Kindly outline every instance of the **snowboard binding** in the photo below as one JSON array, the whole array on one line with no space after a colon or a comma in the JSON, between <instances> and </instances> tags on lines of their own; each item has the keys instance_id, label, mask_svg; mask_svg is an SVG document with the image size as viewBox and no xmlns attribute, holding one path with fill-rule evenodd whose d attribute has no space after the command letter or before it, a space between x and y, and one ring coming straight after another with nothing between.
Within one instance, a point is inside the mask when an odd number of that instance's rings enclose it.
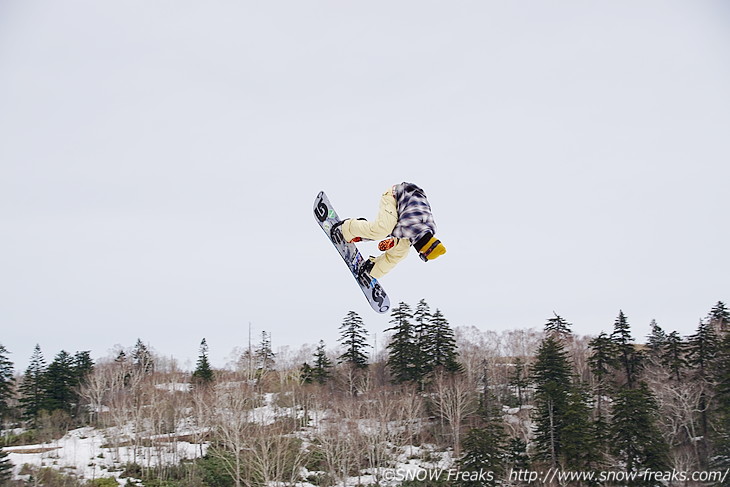
<instances>
[{"instance_id":1,"label":"snowboard binding","mask_svg":"<svg viewBox=\"0 0 730 487\"><path fill-rule=\"evenodd\" d=\"M343 238L341 227L344 222L349 219L344 219L346 220L341 220L337 222L331 227L330 232L330 236L333 241L344 241L344 236ZM356 243L364 240L360 237L355 237L352 239L346 243ZM358 220L366 220L366 218L358 218Z\"/></svg>"},{"instance_id":2,"label":"snowboard binding","mask_svg":"<svg viewBox=\"0 0 730 487\"><path fill-rule=\"evenodd\" d=\"M369 258L364 260L357 270L357 280L364 286L366 286L372 289L375 288L378 283L377 279L372 277L370 273L374 266L374 257Z\"/></svg>"},{"instance_id":3,"label":"snowboard binding","mask_svg":"<svg viewBox=\"0 0 730 487\"><path fill-rule=\"evenodd\" d=\"M363 261L358 270L358 275L361 276L365 275L369 276L369 275L372 270L374 266L375 260L375 258L371 256Z\"/></svg>"}]
</instances>

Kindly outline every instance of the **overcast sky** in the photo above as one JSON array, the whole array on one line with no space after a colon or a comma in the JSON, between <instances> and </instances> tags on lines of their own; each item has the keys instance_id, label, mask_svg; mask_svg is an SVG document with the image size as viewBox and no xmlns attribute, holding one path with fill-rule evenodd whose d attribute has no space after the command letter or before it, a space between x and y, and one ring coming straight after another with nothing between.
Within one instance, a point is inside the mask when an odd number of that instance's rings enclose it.
<instances>
[{"instance_id":1,"label":"overcast sky","mask_svg":"<svg viewBox=\"0 0 730 487\"><path fill-rule=\"evenodd\" d=\"M270 331L274 348L320 341L334 348L342 320L350 309L360 314L372 335L382 336L391 316L374 314L314 219L311 209L317 192L324 189L342 217L374 217L381 192L392 184L410 180L426 189L447 254L425 265L413 254L381 281L392 301L416 305L421 298L442 311L452 326L475 326L483 330L541 327L554 311L572 323L578 335L610 331L621 308L639 339L648 334L650 320L687 335L718 300L730 301L728 199L730 148L730 7L725 1L357 1L48 1L0 0L0 339L21 371L38 342L49 362L58 351L90 350L95 358L106 356L114 345L131 346L138 338L187 367L193 366L201 338L207 338L214 366L223 366L234 347L247 344L249 321L255 336ZM377 252L372 243L361 247L366 254Z\"/></svg>"}]
</instances>

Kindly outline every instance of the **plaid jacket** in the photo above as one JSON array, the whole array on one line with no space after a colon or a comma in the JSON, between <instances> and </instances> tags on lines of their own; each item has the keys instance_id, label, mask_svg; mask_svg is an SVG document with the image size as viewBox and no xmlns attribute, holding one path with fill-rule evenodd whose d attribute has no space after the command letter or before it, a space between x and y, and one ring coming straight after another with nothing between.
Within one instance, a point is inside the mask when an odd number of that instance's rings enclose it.
<instances>
[{"instance_id":1,"label":"plaid jacket","mask_svg":"<svg viewBox=\"0 0 730 487\"><path fill-rule=\"evenodd\" d=\"M397 203L398 221L392 233L395 238L407 238L413 245L427 233L436 234L436 227L430 206L423 190L415 184L404 182L393 187L393 193Z\"/></svg>"}]
</instances>

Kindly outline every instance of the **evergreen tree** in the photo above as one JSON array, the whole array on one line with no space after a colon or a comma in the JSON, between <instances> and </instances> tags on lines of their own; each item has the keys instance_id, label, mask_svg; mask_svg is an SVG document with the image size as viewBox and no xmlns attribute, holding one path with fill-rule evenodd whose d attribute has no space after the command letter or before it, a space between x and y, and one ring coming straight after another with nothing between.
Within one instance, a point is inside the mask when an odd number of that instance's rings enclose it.
<instances>
[{"instance_id":1,"label":"evergreen tree","mask_svg":"<svg viewBox=\"0 0 730 487\"><path fill-rule=\"evenodd\" d=\"M129 386L130 381L131 377L130 369L128 359L126 353L121 349L115 358L114 363L124 371L123 382L125 387Z\"/></svg>"},{"instance_id":2,"label":"evergreen tree","mask_svg":"<svg viewBox=\"0 0 730 487\"><path fill-rule=\"evenodd\" d=\"M257 366L259 370L264 371L272 370L275 363L275 355L272 350L271 337L266 331L262 331L262 339L255 351L255 357L258 365Z\"/></svg>"},{"instance_id":3,"label":"evergreen tree","mask_svg":"<svg viewBox=\"0 0 730 487\"><path fill-rule=\"evenodd\" d=\"M324 341L320 340L319 344L314 354L314 365L312 368L312 379L320 384L324 384L330 377L332 373L333 364L331 360L328 358Z\"/></svg>"},{"instance_id":4,"label":"evergreen tree","mask_svg":"<svg viewBox=\"0 0 730 487\"><path fill-rule=\"evenodd\" d=\"M0 486L10 485L10 481L12 480L12 471L13 465L10 461L8 457L8 453L1 448L0 449Z\"/></svg>"},{"instance_id":5,"label":"evergreen tree","mask_svg":"<svg viewBox=\"0 0 730 487\"><path fill-rule=\"evenodd\" d=\"M457 372L461 370L461 366L458 362L458 355L456 342L454 333L441 311L437 309L435 313L431 316L426 330L428 347L428 354L423 361L426 364L424 372L429 374L437 370L441 370L452 373Z\"/></svg>"},{"instance_id":6,"label":"evergreen tree","mask_svg":"<svg viewBox=\"0 0 730 487\"><path fill-rule=\"evenodd\" d=\"M416 324L417 329L420 325L425 327L431 315L430 308L425 299L420 299L417 305L416 309L413 313L413 319Z\"/></svg>"},{"instance_id":7,"label":"evergreen tree","mask_svg":"<svg viewBox=\"0 0 730 487\"><path fill-rule=\"evenodd\" d=\"M668 455L668 446L662 437L657 425L658 406L654 397L646 384L642 381L634 388L624 388L616 394L613 405L613 420L611 426L611 439L612 451L627 472L640 472L649 469L656 472L669 470ZM641 477L638 482L628 485L642 485Z\"/></svg>"},{"instance_id":8,"label":"evergreen tree","mask_svg":"<svg viewBox=\"0 0 730 487\"><path fill-rule=\"evenodd\" d=\"M0 343L0 426L2 426L4 420L8 415L10 410L10 406L9 402L13 395L13 385L14 381L13 372L13 364L6 355L10 352Z\"/></svg>"},{"instance_id":9,"label":"evergreen tree","mask_svg":"<svg viewBox=\"0 0 730 487\"><path fill-rule=\"evenodd\" d=\"M617 353L614 343L606 333L602 332L588 343L592 352L588 360L591 371L595 381L596 409L596 422L595 426L598 440L600 445L606 438L607 430L608 412L605 403L605 399L609 394L611 390L611 384L613 376L613 370L617 363Z\"/></svg>"},{"instance_id":10,"label":"evergreen tree","mask_svg":"<svg viewBox=\"0 0 730 487\"><path fill-rule=\"evenodd\" d=\"M643 366L642 356L636 349L633 338L630 331L630 326L626 317L621 310L614 324L614 330L611 336L613 342L616 350L618 366L624 376L625 384L632 388L638 379L638 375Z\"/></svg>"},{"instance_id":11,"label":"evergreen tree","mask_svg":"<svg viewBox=\"0 0 730 487\"><path fill-rule=\"evenodd\" d=\"M525 364L521 357L515 360L514 369L508 380L508 385L514 388L517 394L518 407L522 407L524 398L524 392L530 384L529 379L525 373Z\"/></svg>"},{"instance_id":12,"label":"evergreen tree","mask_svg":"<svg viewBox=\"0 0 730 487\"><path fill-rule=\"evenodd\" d=\"M462 487L477 487L502 485L502 481L505 471L505 464L507 456L504 434L498 425L489 425L484 427L472 428L467 434L462 443L463 455L459 462L460 470L464 472L490 472L490 475L485 478L473 480L466 476L455 484Z\"/></svg>"},{"instance_id":13,"label":"evergreen tree","mask_svg":"<svg viewBox=\"0 0 730 487\"><path fill-rule=\"evenodd\" d=\"M434 335L431 331L431 324L432 316L430 308L425 299L421 299L417 305L413 317L414 324L413 328L414 338L414 344L413 357L415 372L421 382L430 373L435 369L432 361L434 344L432 340Z\"/></svg>"},{"instance_id":14,"label":"evergreen tree","mask_svg":"<svg viewBox=\"0 0 730 487\"><path fill-rule=\"evenodd\" d=\"M484 382L478 412L479 426L472 428L462 442L463 454L458 463L461 470L467 472L492 472L491 478L476 480L463 479L456 484L462 487L472 487L502 485L502 480L506 470L506 464L508 455L506 435L499 405L490 391L486 382L487 374L485 361L483 378Z\"/></svg>"},{"instance_id":15,"label":"evergreen tree","mask_svg":"<svg viewBox=\"0 0 730 487\"><path fill-rule=\"evenodd\" d=\"M368 364L368 357L364 350L368 347L372 347L367 342L367 336L368 332L364 326L362 318L354 311L350 311L345 318L340 328L341 332L338 341L345 347L345 351L339 358L339 363L346 363L355 368L362 369L367 368Z\"/></svg>"},{"instance_id":16,"label":"evergreen tree","mask_svg":"<svg viewBox=\"0 0 730 487\"><path fill-rule=\"evenodd\" d=\"M389 351L388 366L395 383L410 382L417 383L422 390L427 378L433 375L437 370L451 373L460 371L461 367L458 361L458 354L453 330L439 309L432 314L426 301L421 299L414 314L407 304L402 302L392 312L393 319L389 322L395 325L385 331L395 331L391 341L387 347Z\"/></svg>"},{"instance_id":17,"label":"evergreen tree","mask_svg":"<svg viewBox=\"0 0 730 487\"><path fill-rule=\"evenodd\" d=\"M647 339L647 346L651 357L658 357L662 354L666 340L666 333L657 323L655 319L650 322L651 332Z\"/></svg>"},{"instance_id":18,"label":"evergreen tree","mask_svg":"<svg viewBox=\"0 0 730 487\"><path fill-rule=\"evenodd\" d=\"M701 385L697 408L699 413L701 439L696 443L701 467L705 467L709 464L707 439L710 432L709 404L711 399L707 395L712 385L712 372L716 366L718 347L720 340L709 320L700 320L696 333L688 337L686 361L696 382Z\"/></svg>"},{"instance_id":19,"label":"evergreen tree","mask_svg":"<svg viewBox=\"0 0 730 487\"><path fill-rule=\"evenodd\" d=\"M549 319L543 328L547 336L555 336L559 338L564 338L569 337L573 334L571 329L572 325L563 318L554 312L553 313L554 317Z\"/></svg>"},{"instance_id":20,"label":"evergreen tree","mask_svg":"<svg viewBox=\"0 0 730 487\"><path fill-rule=\"evenodd\" d=\"M300 378L302 384L309 384L313 383L314 377L314 372L312 367L305 361L300 368L300 374L301 380Z\"/></svg>"},{"instance_id":21,"label":"evergreen tree","mask_svg":"<svg viewBox=\"0 0 730 487\"><path fill-rule=\"evenodd\" d=\"M683 371L687 366L687 361L685 358L685 344L677 331L674 331L667 335L665 341L660 357L661 364L670 371L671 376L678 382L681 380Z\"/></svg>"},{"instance_id":22,"label":"evergreen tree","mask_svg":"<svg viewBox=\"0 0 730 487\"><path fill-rule=\"evenodd\" d=\"M90 351L77 351L72 358L72 369L73 377L72 381L73 385L72 390L74 397L74 403L76 404L76 408L73 412L74 417L78 417L81 412L81 397L80 392L83 386L87 385L87 380L94 370L94 363L90 355Z\"/></svg>"},{"instance_id":23,"label":"evergreen tree","mask_svg":"<svg viewBox=\"0 0 730 487\"><path fill-rule=\"evenodd\" d=\"M720 469L726 469L730 468L730 333L724 335L718 348L716 359L713 370L713 378L716 385L715 390L715 399L716 407L714 413L716 420L716 430L712 433L715 441L716 449L712 467ZM726 485L730 485L729 480Z\"/></svg>"},{"instance_id":24,"label":"evergreen tree","mask_svg":"<svg viewBox=\"0 0 730 487\"><path fill-rule=\"evenodd\" d=\"M527 443L519 437L513 437L508 441L506 449L506 457L505 457L507 465L511 470L521 471L529 470L531 466L530 459L527 450Z\"/></svg>"},{"instance_id":25,"label":"evergreen tree","mask_svg":"<svg viewBox=\"0 0 730 487\"><path fill-rule=\"evenodd\" d=\"M196 368L193 373L192 376L193 383L200 386L205 386L210 384L213 382L214 376L208 357L208 346L205 338L203 338L200 343L199 354L196 365Z\"/></svg>"},{"instance_id":26,"label":"evergreen tree","mask_svg":"<svg viewBox=\"0 0 730 487\"><path fill-rule=\"evenodd\" d=\"M43 377L43 386L44 394L41 403L41 409L51 412L57 410L61 410L70 413L78 399L76 389L78 384L76 375L74 369L74 364L73 357L67 352L62 350L48 366Z\"/></svg>"},{"instance_id":27,"label":"evergreen tree","mask_svg":"<svg viewBox=\"0 0 730 487\"><path fill-rule=\"evenodd\" d=\"M77 385L81 385L84 384L87 378L94 370L94 364L89 351L81 351L75 353L73 357L73 364L74 380Z\"/></svg>"},{"instance_id":28,"label":"evergreen tree","mask_svg":"<svg viewBox=\"0 0 730 487\"><path fill-rule=\"evenodd\" d=\"M535 441L539 458L547 460L551 467L561 467L576 470L587 469L597 462L598 456L591 426L591 409L589 405L589 396L582 386L573 383L572 378L573 367L566 352L564 342L572 337L569 324L557 314L545 326L545 339L541 342L532 370L532 376L535 387L534 401Z\"/></svg>"},{"instance_id":29,"label":"evergreen tree","mask_svg":"<svg viewBox=\"0 0 730 487\"><path fill-rule=\"evenodd\" d=\"M719 301L711 310L708 317L709 323L717 333L722 333L730 331L730 311L722 301Z\"/></svg>"},{"instance_id":30,"label":"evergreen tree","mask_svg":"<svg viewBox=\"0 0 730 487\"><path fill-rule=\"evenodd\" d=\"M612 340L605 332L602 332L588 343L592 353L588 360L589 366L594 379L595 411L593 427L595 443L597 448L604 450L609 441L609 416L608 405L611 399L607 400L612 390L613 371L617 363L616 349Z\"/></svg>"},{"instance_id":31,"label":"evergreen tree","mask_svg":"<svg viewBox=\"0 0 730 487\"><path fill-rule=\"evenodd\" d=\"M394 383L401 383L410 381L415 382L420 382L420 372L418 368L418 350L416 344L416 337L414 327L412 323L413 315L409 306L402 301L398 306L394 308L391 314L392 318L389 322L394 325L384 331L394 331L393 337L387 347L389 354L387 362Z\"/></svg>"},{"instance_id":32,"label":"evergreen tree","mask_svg":"<svg viewBox=\"0 0 730 487\"><path fill-rule=\"evenodd\" d=\"M563 452L563 431L566 426L565 419L571 388L571 367L563 344L553 335L548 335L541 343L537 353L536 359L532 367L532 378L535 385L534 401L535 405L533 416L535 428L535 442L539 458L547 459L552 467L557 467Z\"/></svg>"},{"instance_id":33,"label":"evergreen tree","mask_svg":"<svg viewBox=\"0 0 730 487\"><path fill-rule=\"evenodd\" d=\"M567 399L566 407L563 417L564 425L561 432L562 458L562 467L566 469L576 471L593 469L600 465L602 458L600 437L596 437L596 429L591 420L591 397L585 388L581 385L574 384L570 389Z\"/></svg>"},{"instance_id":34,"label":"evergreen tree","mask_svg":"<svg viewBox=\"0 0 730 487\"><path fill-rule=\"evenodd\" d=\"M23 411L23 415L24 419L29 420L34 428L35 427L38 416L42 408L42 404L44 396L44 376L46 369L45 361L40 346L37 344L34 349L29 365L25 372L19 389L20 395L19 402Z\"/></svg>"},{"instance_id":35,"label":"evergreen tree","mask_svg":"<svg viewBox=\"0 0 730 487\"><path fill-rule=\"evenodd\" d=\"M132 352L132 364L137 371L147 374L154 372L154 360L148 347L138 338Z\"/></svg>"},{"instance_id":36,"label":"evergreen tree","mask_svg":"<svg viewBox=\"0 0 730 487\"><path fill-rule=\"evenodd\" d=\"M719 341L718 336L708 320L701 320L695 334L688 337L687 346L687 364L696 371L700 379L706 379L714 361L716 356Z\"/></svg>"}]
</instances>

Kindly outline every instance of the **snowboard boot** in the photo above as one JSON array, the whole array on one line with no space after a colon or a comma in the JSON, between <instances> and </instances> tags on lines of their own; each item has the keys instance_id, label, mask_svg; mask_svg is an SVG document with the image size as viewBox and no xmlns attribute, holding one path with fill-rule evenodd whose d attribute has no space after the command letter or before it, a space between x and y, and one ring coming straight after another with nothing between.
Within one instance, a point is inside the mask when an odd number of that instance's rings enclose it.
<instances>
[{"instance_id":1,"label":"snowboard boot","mask_svg":"<svg viewBox=\"0 0 730 487\"><path fill-rule=\"evenodd\" d=\"M347 219L336 222L331 228L330 231L330 237L334 242L341 237L344 239L342 236L342 232L339 228L344 223L350 219ZM356 237L346 243L356 243L362 241L362 237ZM339 230L339 236L336 236L336 230ZM367 220L364 218L358 218L358 220Z\"/></svg>"}]
</instances>

